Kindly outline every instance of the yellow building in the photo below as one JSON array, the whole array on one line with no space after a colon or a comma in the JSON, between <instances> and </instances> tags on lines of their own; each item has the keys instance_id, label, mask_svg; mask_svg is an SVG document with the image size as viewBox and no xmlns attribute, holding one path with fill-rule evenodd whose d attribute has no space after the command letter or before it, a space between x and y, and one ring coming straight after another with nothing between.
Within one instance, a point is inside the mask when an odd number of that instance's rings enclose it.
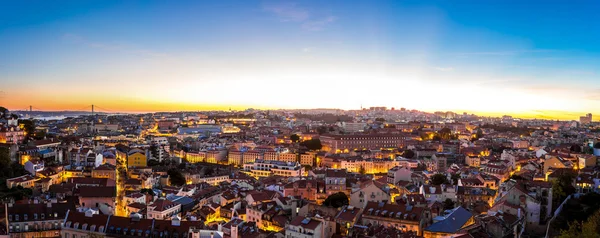
<instances>
[{"instance_id":1,"label":"yellow building","mask_svg":"<svg viewBox=\"0 0 600 238\"><path fill-rule=\"evenodd\" d=\"M143 150L137 149L133 149L128 152L127 157L127 166L128 168L135 167L146 167L147 165L147 158Z\"/></svg>"}]
</instances>

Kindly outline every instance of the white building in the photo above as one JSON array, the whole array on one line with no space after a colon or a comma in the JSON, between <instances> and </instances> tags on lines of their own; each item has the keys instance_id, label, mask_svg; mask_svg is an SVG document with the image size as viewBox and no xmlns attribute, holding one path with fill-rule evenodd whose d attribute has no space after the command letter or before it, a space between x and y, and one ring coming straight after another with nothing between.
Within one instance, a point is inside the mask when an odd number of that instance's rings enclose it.
<instances>
[{"instance_id":1,"label":"white building","mask_svg":"<svg viewBox=\"0 0 600 238\"><path fill-rule=\"evenodd\" d=\"M33 175L35 176L37 172L44 170L44 162L38 159L32 159L28 161L27 161L24 166L26 171L27 171Z\"/></svg>"},{"instance_id":2,"label":"white building","mask_svg":"<svg viewBox=\"0 0 600 238\"><path fill-rule=\"evenodd\" d=\"M322 222L315 219L300 217L302 216L298 216L287 225L285 231L286 238L325 238L324 233Z\"/></svg>"},{"instance_id":3,"label":"white building","mask_svg":"<svg viewBox=\"0 0 600 238\"><path fill-rule=\"evenodd\" d=\"M391 184L395 184L399 182L400 181L411 181L411 170L405 167L396 166L388 171L387 178L387 182Z\"/></svg>"},{"instance_id":4,"label":"white building","mask_svg":"<svg viewBox=\"0 0 600 238\"><path fill-rule=\"evenodd\" d=\"M387 185L380 183L376 181L368 181L361 185L361 187L352 192L350 196L350 206L357 207L363 209L368 202L390 202L391 198Z\"/></svg>"},{"instance_id":5,"label":"white building","mask_svg":"<svg viewBox=\"0 0 600 238\"><path fill-rule=\"evenodd\" d=\"M172 216L177 215L181 212L181 204L175 203L165 199L159 199L151 204L147 205L147 218L149 219L164 220L169 220Z\"/></svg>"},{"instance_id":6,"label":"white building","mask_svg":"<svg viewBox=\"0 0 600 238\"><path fill-rule=\"evenodd\" d=\"M449 199L455 202L457 201L456 188L456 187L451 186L447 186L443 184L441 185L436 185L438 186L430 185L421 185L419 193L423 195L428 202L443 202L447 199Z\"/></svg>"},{"instance_id":7,"label":"white building","mask_svg":"<svg viewBox=\"0 0 600 238\"><path fill-rule=\"evenodd\" d=\"M268 177L274 175L282 176L287 177L299 177L304 173L304 169L299 163L275 161L259 160L255 160L255 163L250 163L244 164L244 171L252 176L257 177Z\"/></svg>"}]
</instances>

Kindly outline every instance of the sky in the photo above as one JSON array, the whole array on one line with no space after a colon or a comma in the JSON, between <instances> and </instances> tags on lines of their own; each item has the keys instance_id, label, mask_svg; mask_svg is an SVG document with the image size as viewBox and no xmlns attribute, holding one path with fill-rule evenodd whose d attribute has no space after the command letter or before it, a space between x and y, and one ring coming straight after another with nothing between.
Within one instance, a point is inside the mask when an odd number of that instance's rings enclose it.
<instances>
[{"instance_id":1,"label":"sky","mask_svg":"<svg viewBox=\"0 0 600 238\"><path fill-rule=\"evenodd\" d=\"M586 113L600 114L600 1L590 1L397 1L127 1L15 1L4 3L0 10L0 104L12 110L26 109L31 105L38 110L75 110L87 108L92 104L107 111L132 112L261 108L328 108L357 109L361 107L382 106L430 111L452 111L494 116L507 114L529 118L575 119Z\"/></svg>"}]
</instances>

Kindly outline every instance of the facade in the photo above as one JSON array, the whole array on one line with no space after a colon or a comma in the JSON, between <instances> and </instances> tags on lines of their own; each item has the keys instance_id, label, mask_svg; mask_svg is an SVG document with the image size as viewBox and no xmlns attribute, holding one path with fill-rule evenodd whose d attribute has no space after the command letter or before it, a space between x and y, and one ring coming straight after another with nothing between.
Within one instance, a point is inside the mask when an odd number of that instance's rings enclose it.
<instances>
[{"instance_id":1,"label":"facade","mask_svg":"<svg viewBox=\"0 0 600 238\"><path fill-rule=\"evenodd\" d=\"M350 205L354 207L360 208L364 208L368 202L374 202L378 203L380 202L387 203L391 201L391 196L389 193L389 189L387 186L376 181L368 181L361 185L360 189L353 191L350 195Z\"/></svg>"},{"instance_id":2,"label":"facade","mask_svg":"<svg viewBox=\"0 0 600 238\"><path fill-rule=\"evenodd\" d=\"M433 219L434 223L426 228L423 233L423 237L428 238L434 238L451 237L458 234L459 230L463 228L471 225L475 223L474 217L470 212L463 208L459 206Z\"/></svg>"},{"instance_id":3,"label":"facade","mask_svg":"<svg viewBox=\"0 0 600 238\"><path fill-rule=\"evenodd\" d=\"M104 164L97 167L93 170L92 171L92 177L95 178L107 178L116 181L116 166L109 164Z\"/></svg>"},{"instance_id":4,"label":"facade","mask_svg":"<svg viewBox=\"0 0 600 238\"><path fill-rule=\"evenodd\" d=\"M390 184L396 184L400 181L411 181L411 170L406 167L402 167L398 166L389 170L387 174L387 182Z\"/></svg>"},{"instance_id":5,"label":"facade","mask_svg":"<svg viewBox=\"0 0 600 238\"><path fill-rule=\"evenodd\" d=\"M365 207L362 216L362 225L366 226L371 225L382 225L386 227L392 227L399 230L416 232L418 236L423 234L423 228L427 225L430 215L423 207L414 207L409 205L387 204L380 202L368 202Z\"/></svg>"},{"instance_id":6,"label":"facade","mask_svg":"<svg viewBox=\"0 0 600 238\"><path fill-rule=\"evenodd\" d=\"M327 169L325 172L325 177L326 191L328 196L336 193L341 192L348 194L349 192L347 191L346 184L346 179L347 175L346 170L340 169Z\"/></svg>"},{"instance_id":7,"label":"facade","mask_svg":"<svg viewBox=\"0 0 600 238\"><path fill-rule=\"evenodd\" d=\"M127 152L127 164L128 168L142 167L146 167L147 165L147 157L144 150L139 149L131 149L131 150Z\"/></svg>"},{"instance_id":8,"label":"facade","mask_svg":"<svg viewBox=\"0 0 600 238\"><path fill-rule=\"evenodd\" d=\"M337 153L346 152L364 149L398 148L402 148L405 147L406 136L402 134L358 134L356 135L324 135L320 137L320 139L323 145L323 149L332 153Z\"/></svg>"},{"instance_id":9,"label":"facade","mask_svg":"<svg viewBox=\"0 0 600 238\"><path fill-rule=\"evenodd\" d=\"M268 177L274 175L282 176L287 177L297 177L301 176L304 172L304 168L298 163L274 161L261 160L257 160L253 163L244 164L244 171L252 176L257 177Z\"/></svg>"},{"instance_id":10,"label":"facade","mask_svg":"<svg viewBox=\"0 0 600 238\"><path fill-rule=\"evenodd\" d=\"M299 216L294 219L286 226L285 231L286 238L325 238L324 233L324 229L322 222L315 219L301 217Z\"/></svg>"},{"instance_id":11,"label":"facade","mask_svg":"<svg viewBox=\"0 0 600 238\"><path fill-rule=\"evenodd\" d=\"M152 203L147 205L147 219L166 220L170 220L172 216L178 215L181 211L181 204L178 204L165 199L158 199Z\"/></svg>"},{"instance_id":12,"label":"facade","mask_svg":"<svg viewBox=\"0 0 600 238\"><path fill-rule=\"evenodd\" d=\"M7 214L7 221L9 234L9 237L33 237L37 238L50 237L61 237L60 232L61 226L69 209L74 209L76 205L68 203L45 203L23 204L19 204L7 203L5 207Z\"/></svg>"}]
</instances>

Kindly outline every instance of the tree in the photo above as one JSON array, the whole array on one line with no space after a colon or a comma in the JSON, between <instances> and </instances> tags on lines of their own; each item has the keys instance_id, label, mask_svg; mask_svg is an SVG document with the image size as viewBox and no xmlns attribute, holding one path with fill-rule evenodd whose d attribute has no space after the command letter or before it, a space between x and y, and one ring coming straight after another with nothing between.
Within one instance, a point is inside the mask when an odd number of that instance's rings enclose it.
<instances>
[{"instance_id":1,"label":"tree","mask_svg":"<svg viewBox=\"0 0 600 238\"><path fill-rule=\"evenodd\" d=\"M573 152L579 153L582 152L581 146L577 145L573 145L570 147L570 151Z\"/></svg>"},{"instance_id":2,"label":"tree","mask_svg":"<svg viewBox=\"0 0 600 238\"><path fill-rule=\"evenodd\" d=\"M151 167L155 166L160 165L160 162L156 161L158 160L153 159L149 159L147 163L147 166Z\"/></svg>"},{"instance_id":3,"label":"tree","mask_svg":"<svg viewBox=\"0 0 600 238\"><path fill-rule=\"evenodd\" d=\"M600 210L598 210L585 221L580 223L579 221L574 221L569 224L569 228L566 230L562 230L559 238L591 238L598 237L598 234L600 234Z\"/></svg>"},{"instance_id":4,"label":"tree","mask_svg":"<svg viewBox=\"0 0 600 238\"><path fill-rule=\"evenodd\" d=\"M431 179L431 184L434 185L448 184L449 183L447 179L446 175L438 173L438 174L433 175Z\"/></svg>"},{"instance_id":5,"label":"tree","mask_svg":"<svg viewBox=\"0 0 600 238\"><path fill-rule=\"evenodd\" d=\"M443 202L444 210L449 210L454 208L455 206L454 200L453 202L452 200L448 198L449 199L447 199Z\"/></svg>"},{"instance_id":6,"label":"tree","mask_svg":"<svg viewBox=\"0 0 600 238\"><path fill-rule=\"evenodd\" d=\"M478 128L476 134L476 138L479 139L483 137L483 132L481 128Z\"/></svg>"},{"instance_id":7,"label":"tree","mask_svg":"<svg viewBox=\"0 0 600 238\"><path fill-rule=\"evenodd\" d=\"M365 173L366 175L366 171L365 168L362 166L360 166L359 169L358 173L359 171L359 173L364 175Z\"/></svg>"},{"instance_id":8,"label":"tree","mask_svg":"<svg viewBox=\"0 0 600 238\"><path fill-rule=\"evenodd\" d=\"M2 146L0 148L0 165L3 169L4 168L10 165L11 160L10 157L10 150L8 147Z\"/></svg>"},{"instance_id":9,"label":"tree","mask_svg":"<svg viewBox=\"0 0 600 238\"><path fill-rule=\"evenodd\" d=\"M453 185L457 185L458 184L458 180L461 178L460 173L455 173L451 175L451 180L452 178Z\"/></svg>"},{"instance_id":10,"label":"tree","mask_svg":"<svg viewBox=\"0 0 600 238\"><path fill-rule=\"evenodd\" d=\"M300 139L300 137L296 134L292 134L290 137L290 138L293 143L297 143Z\"/></svg>"},{"instance_id":11,"label":"tree","mask_svg":"<svg viewBox=\"0 0 600 238\"><path fill-rule=\"evenodd\" d=\"M438 133L438 134L442 139L447 140L451 139L452 135L452 132L450 128L444 127L446 128L441 129Z\"/></svg>"},{"instance_id":12,"label":"tree","mask_svg":"<svg viewBox=\"0 0 600 238\"><path fill-rule=\"evenodd\" d=\"M404 157L408 159L410 159L414 158L416 154L415 155L414 151L410 150L406 150L405 152L404 150L403 157Z\"/></svg>"},{"instance_id":13,"label":"tree","mask_svg":"<svg viewBox=\"0 0 600 238\"><path fill-rule=\"evenodd\" d=\"M148 194L152 196L156 195L155 194L153 190L151 189L142 189L139 191L143 194Z\"/></svg>"},{"instance_id":14,"label":"tree","mask_svg":"<svg viewBox=\"0 0 600 238\"><path fill-rule=\"evenodd\" d=\"M320 150L322 149L322 145L320 139L310 139L312 140L307 140L300 143L301 146L304 146L310 150Z\"/></svg>"},{"instance_id":15,"label":"tree","mask_svg":"<svg viewBox=\"0 0 600 238\"><path fill-rule=\"evenodd\" d=\"M552 190L553 196L557 196L558 199L554 200L559 204L568 196L574 193L575 193L576 189L573 185L573 180L575 179L576 175L576 174L572 172L568 172L560 175L557 179L553 181Z\"/></svg>"},{"instance_id":16,"label":"tree","mask_svg":"<svg viewBox=\"0 0 600 238\"><path fill-rule=\"evenodd\" d=\"M167 173L169 177L170 184L174 186L181 186L186 184L186 180L182 173L177 169L173 168L170 168Z\"/></svg>"},{"instance_id":17,"label":"tree","mask_svg":"<svg viewBox=\"0 0 600 238\"><path fill-rule=\"evenodd\" d=\"M328 132L328 128L325 126L320 126L316 129L317 131L317 132L319 135L324 134Z\"/></svg>"},{"instance_id":18,"label":"tree","mask_svg":"<svg viewBox=\"0 0 600 238\"><path fill-rule=\"evenodd\" d=\"M349 200L346 194L342 192L338 192L338 193L333 194L328 197L327 198L324 202L323 205L328 206L335 207L333 208L338 208L349 204Z\"/></svg>"},{"instance_id":19,"label":"tree","mask_svg":"<svg viewBox=\"0 0 600 238\"><path fill-rule=\"evenodd\" d=\"M0 114L4 116L5 117L7 117L7 115L6 115L9 111L7 108L0 106Z\"/></svg>"}]
</instances>

